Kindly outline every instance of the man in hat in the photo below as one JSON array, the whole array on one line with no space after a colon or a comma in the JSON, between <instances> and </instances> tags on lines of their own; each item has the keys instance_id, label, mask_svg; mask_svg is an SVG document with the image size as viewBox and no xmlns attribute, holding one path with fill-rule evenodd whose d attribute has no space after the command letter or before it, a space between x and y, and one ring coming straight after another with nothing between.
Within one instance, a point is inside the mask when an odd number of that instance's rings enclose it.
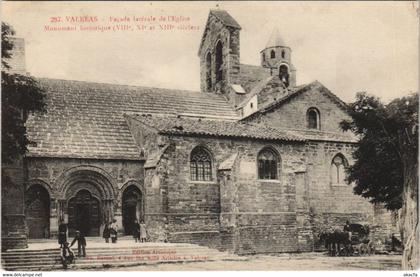
<instances>
[{"instance_id":1,"label":"man in hat","mask_svg":"<svg viewBox=\"0 0 420 277\"><path fill-rule=\"evenodd\" d=\"M70 246L71 247L77 240L78 246L78 257L86 257L86 250L85 250L87 243L86 245L86 240L83 234L82 235L78 229L76 232L76 234Z\"/></svg>"}]
</instances>

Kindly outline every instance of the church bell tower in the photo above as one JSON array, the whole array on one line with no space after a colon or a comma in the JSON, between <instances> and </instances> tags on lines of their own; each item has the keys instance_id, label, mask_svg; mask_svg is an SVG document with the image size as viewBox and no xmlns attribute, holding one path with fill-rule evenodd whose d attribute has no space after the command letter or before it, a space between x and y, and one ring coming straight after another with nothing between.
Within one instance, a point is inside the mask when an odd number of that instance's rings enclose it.
<instances>
[{"instance_id":1,"label":"church bell tower","mask_svg":"<svg viewBox=\"0 0 420 277\"><path fill-rule=\"evenodd\" d=\"M220 9L214 9L210 11L201 41L198 53L200 59L201 85L201 91L221 94L229 98L230 85L235 84L239 74L240 68L239 60L240 56L240 47L239 49L241 27L229 13Z\"/></svg>"},{"instance_id":2,"label":"church bell tower","mask_svg":"<svg viewBox=\"0 0 420 277\"><path fill-rule=\"evenodd\" d=\"M261 58L261 65L265 68L269 68L272 75L277 75L285 87L292 87L296 86L296 70L291 62L291 48L286 45L280 35L278 28L275 28L272 33L267 43L265 48L260 52Z\"/></svg>"}]
</instances>

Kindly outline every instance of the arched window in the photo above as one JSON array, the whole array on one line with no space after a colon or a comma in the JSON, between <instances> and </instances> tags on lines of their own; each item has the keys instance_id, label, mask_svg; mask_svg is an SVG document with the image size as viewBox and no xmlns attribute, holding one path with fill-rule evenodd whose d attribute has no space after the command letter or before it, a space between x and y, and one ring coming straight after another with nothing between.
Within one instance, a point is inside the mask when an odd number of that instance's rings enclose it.
<instances>
[{"instance_id":1,"label":"arched window","mask_svg":"<svg viewBox=\"0 0 420 277\"><path fill-rule=\"evenodd\" d=\"M279 158L278 156L272 149L268 148L264 148L258 155L258 178L261 179L277 179L278 177L278 168Z\"/></svg>"},{"instance_id":2,"label":"arched window","mask_svg":"<svg viewBox=\"0 0 420 277\"><path fill-rule=\"evenodd\" d=\"M211 157L208 151L206 150L202 147L195 147L191 153L190 160L190 168L191 180L194 181L211 181L212 179L212 164Z\"/></svg>"},{"instance_id":3,"label":"arched window","mask_svg":"<svg viewBox=\"0 0 420 277\"><path fill-rule=\"evenodd\" d=\"M332 184L345 184L345 169L348 165L347 161L343 155L339 154L336 154L332 160L331 167L331 180Z\"/></svg>"},{"instance_id":4,"label":"arched window","mask_svg":"<svg viewBox=\"0 0 420 277\"><path fill-rule=\"evenodd\" d=\"M212 75L211 71L212 67L211 62L211 53L209 52L206 57L206 87L207 91L211 91L212 89Z\"/></svg>"},{"instance_id":5,"label":"arched window","mask_svg":"<svg viewBox=\"0 0 420 277\"><path fill-rule=\"evenodd\" d=\"M286 51L282 50L281 55L282 58L285 58L285 52Z\"/></svg>"},{"instance_id":6,"label":"arched window","mask_svg":"<svg viewBox=\"0 0 420 277\"><path fill-rule=\"evenodd\" d=\"M270 54L270 58L272 58L272 59L276 57L275 52L274 50L271 50Z\"/></svg>"},{"instance_id":7,"label":"arched window","mask_svg":"<svg viewBox=\"0 0 420 277\"><path fill-rule=\"evenodd\" d=\"M264 63L266 60L266 58L265 53L262 53L262 59Z\"/></svg>"},{"instance_id":8,"label":"arched window","mask_svg":"<svg viewBox=\"0 0 420 277\"><path fill-rule=\"evenodd\" d=\"M319 111L315 108L309 108L307 112L307 125L309 129L320 129L320 115Z\"/></svg>"},{"instance_id":9,"label":"arched window","mask_svg":"<svg viewBox=\"0 0 420 277\"><path fill-rule=\"evenodd\" d=\"M216 82L222 81L223 77L223 46L221 42L222 41L219 41L216 46L216 59L215 63L216 77Z\"/></svg>"},{"instance_id":10,"label":"arched window","mask_svg":"<svg viewBox=\"0 0 420 277\"><path fill-rule=\"evenodd\" d=\"M282 83L287 87L289 86L289 72L288 67L284 64L282 64L279 68L279 77Z\"/></svg>"}]
</instances>

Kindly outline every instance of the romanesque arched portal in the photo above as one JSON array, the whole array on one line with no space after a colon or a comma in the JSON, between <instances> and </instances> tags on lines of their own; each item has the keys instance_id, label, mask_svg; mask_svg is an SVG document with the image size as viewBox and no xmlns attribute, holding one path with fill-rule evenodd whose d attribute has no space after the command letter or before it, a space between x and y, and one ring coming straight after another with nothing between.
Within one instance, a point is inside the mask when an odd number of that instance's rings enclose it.
<instances>
[{"instance_id":1,"label":"romanesque arched portal","mask_svg":"<svg viewBox=\"0 0 420 277\"><path fill-rule=\"evenodd\" d=\"M85 236L100 236L101 214L101 209L100 200L87 190L85 189L80 189L74 196L69 199L68 204L68 219L69 235L72 236L77 229Z\"/></svg>"},{"instance_id":2,"label":"romanesque arched portal","mask_svg":"<svg viewBox=\"0 0 420 277\"><path fill-rule=\"evenodd\" d=\"M48 191L42 186L38 184L34 184L29 187L25 193L25 213L29 234L29 238L39 239L40 238L48 238L50 230L50 196Z\"/></svg>"},{"instance_id":3,"label":"romanesque arched portal","mask_svg":"<svg viewBox=\"0 0 420 277\"><path fill-rule=\"evenodd\" d=\"M143 196L139 188L134 185L129 185L124 191L122 197L122 211L123 221L124 233L127 235L131 235L133 231L134 220L138 220L138 221L142 220L143 215L142 206Z\"/></svg>"},{"instance_id":4,"label":"romanesque arched portal","mask_svg":"<svg viewBox=\"0 0 420 277\"><path fill-rule=\"evenodd\" d=\"M72 236L77 229L82 232L87 236L99 236L105 224L111 222L114 217L115 195L115 185L112 180L113 180L106 172L99 168L90 166L79 166L68 170L60 176L57 182L58 186L59 201L58 210L58 217L67 221L69 229L69 235Z\"/></svg>"}]
</instances>

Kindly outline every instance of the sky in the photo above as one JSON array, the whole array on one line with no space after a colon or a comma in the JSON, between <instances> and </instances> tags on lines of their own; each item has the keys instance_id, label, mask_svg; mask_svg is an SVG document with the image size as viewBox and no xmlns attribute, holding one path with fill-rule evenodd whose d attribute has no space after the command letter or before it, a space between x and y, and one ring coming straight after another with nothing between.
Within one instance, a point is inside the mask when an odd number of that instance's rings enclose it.
<instances>
[{"instance_id":1,"label":"sky","mask_svg":"<svg viewBox=\"0 0 420 277\"><path fill-rule=\"evenodd\" d=\"M297 70L297 84L303 84L318 80L347 103L353 101L356 92L366 91L379 97L386 102L394 98L418 91L418 26L418 2L401 1L345 2L300 2L296 1L242 2L88 2L2 2L2 20L14 26L16 36L25 38L26 68L33 76L88 81L192 90L200 90L200 71L197 53L209 10L217 7L228 11L242 27L240 37L240 62L246 64L259 65L260 60L259 53L265 46L273 29L277 26L284 41L292 50L292 62ZM163 22L133 21L133 17L144 21L152 16L158 19L162 16L168 20L168 16L176 16L184 18L182 22ZM80 31L80 26L110 26L116 31ZM116 30L114 19L128 17L131 21L118 23L131 26L128 30ZM45 25L62 27L75 26L77 31L45 31ZM96 17L97 22L71 22L78 16ZM175 29L162 31L158 25L173 24ZM138 30L136 25L155 26L154 30ZM193 26L192 30L181 30L176 28ZM60 17L60 22L53 22L52 17Z\"/></svg>"}]
</instances>

